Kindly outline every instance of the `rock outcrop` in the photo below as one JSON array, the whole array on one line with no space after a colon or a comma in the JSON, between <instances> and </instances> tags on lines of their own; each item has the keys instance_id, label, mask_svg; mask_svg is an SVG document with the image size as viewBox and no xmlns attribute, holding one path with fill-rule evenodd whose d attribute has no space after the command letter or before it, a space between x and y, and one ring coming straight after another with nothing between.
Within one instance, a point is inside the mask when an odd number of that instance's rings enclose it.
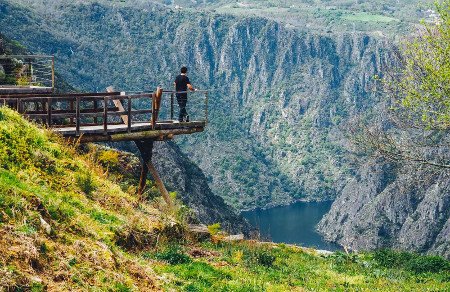
<instances>
[{"instance_id":1,"label":"rock outcrop","mask_svg":"<svg viewBox=\"0 0 450 292\"><path fill-rule=\"evenodd\" d=\"M386 247L436 254L450 258L450 174L429 167L417 168L417 165L401 166L394 165L381 160L371 160L362 167L355 178L345 186L340 196L335 200L330 211L321 221L318 228L327 240L333 241L354 250L369 250Z\"/></svg>"}]
</instances>

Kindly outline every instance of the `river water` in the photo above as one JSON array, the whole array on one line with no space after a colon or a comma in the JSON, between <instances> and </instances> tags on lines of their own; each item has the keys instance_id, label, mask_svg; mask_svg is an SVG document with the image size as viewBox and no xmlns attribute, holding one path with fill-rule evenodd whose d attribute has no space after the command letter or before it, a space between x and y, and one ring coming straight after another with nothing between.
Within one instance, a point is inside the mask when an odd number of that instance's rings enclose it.
<instances>
[{"instance_id":1,"label":"river water","mask_svg":"<svg viewBox=\"0 0 450 292\"><path fill-rule=\"evenodd\" d=\"M277 207L265 210L258 210L242 212L242 214L251 224L259 229L261 234L261 240L266 240L281 243L296 244L302 246L328 250L335 250L340 249L338 245L326 242L315 229L317 224L321 219L330 209L332 202L299 202L292 205Z\"/></svg>"}]
</instances>

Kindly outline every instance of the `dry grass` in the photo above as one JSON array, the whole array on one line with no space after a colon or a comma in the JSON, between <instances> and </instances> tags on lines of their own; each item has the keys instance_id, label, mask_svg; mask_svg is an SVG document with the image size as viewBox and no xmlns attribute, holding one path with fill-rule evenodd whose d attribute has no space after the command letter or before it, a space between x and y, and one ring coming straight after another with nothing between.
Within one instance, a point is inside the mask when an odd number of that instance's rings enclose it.
<instances>
[{"instance_id":1,"label":"dry grass","mask_svg":"<svg viewBox=\"0 0 450 292\"><path fill-rule=\"evenodd\" d=\"M149 202L139 201L133 192L125 192L122 183L134 184L132 176L119 176L120 164L110 168L110 164L120 163L119 154L111 150L100 156L93 146L80 150L79 146L67 144L57 136L26 121L9 109L0 108L0 286L7 290L80 290L93 289L126 291L131 290L145 291L158 289L156 277L150 266L142 263L135 252L153 248L159 240L179 239L183 233L183 227Z\"/></svg>"}]
</instances>

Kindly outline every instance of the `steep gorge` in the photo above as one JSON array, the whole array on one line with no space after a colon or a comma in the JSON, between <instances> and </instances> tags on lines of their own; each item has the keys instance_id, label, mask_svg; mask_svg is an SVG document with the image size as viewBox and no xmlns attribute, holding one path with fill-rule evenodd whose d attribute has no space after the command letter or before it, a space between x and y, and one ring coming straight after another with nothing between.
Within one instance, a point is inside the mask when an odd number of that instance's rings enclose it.
<instances>
[{"instance_id":1,"label":"steep gorge","mask_svg":"<svg viewBox=\"0 0 450 292\"><path fill-rule=\"evenodd\" d=\"M69 5L52 4L44 10L42 4L23 6L0 0L0 25L8 35L21 41L34 51L55 54L64 79L85 89L102 91L106 86L113 85L122 90L153 90L157 84L170 89L172 79L181 65L189 65L191 78L199 88L212 88L210 122L207 133L177 140L183 151L203 170L213 192L223 197L228 203L241 210L287 204L297 200L321 200L338 198L319 227L326 238L354 249L369 249L387 246L441 254L448 257L448 180L446 176L419 170L415 176L411 168L395 167L384 162L370 161L360 168L347 151L346 122L356 115L369 111L379 103L372 77L382 72L385 65L391 62L391 41L367 34L321 34L290 29L281 24L266 19L249 17L239 18L224 15L176 11L149 4L137 6L77 2ZM417 177L425 178L418 186ZM166 176L170 181L171 175L169 171Z\"/></svg>"},{"instance_id":2,"label":"steep gorge","mask_svg":"<svg viewBox=\"0 0 450 292\"><path fill-rule=\"evenodd\" d=\"M368 35L356 34L318 34L289 29L278 23L260 18L237 18L229 16L174 11L149 4L138 7L92 3L57 4L44 10L38 5L23 7L2 0L0 27L9 27L10 37L15 37L33 50L56 55L60 70L68 81L85 89L102 91L106 86L113 85L122 90L149 90L158 85L169 88L179 66L186 64L191 68L191 78L198 87L213 89L210 108L210 122L208 131L204 134L178 140L183 150L206 174L213 192L223 197L227 202L241 210L287 204L299 199L312 200L333 199L354 173L353 164L346 152L346 140L339 126L350 117L368 109L377 101L372 91L372 76L380 72L389 55L388 42Z\"/></svg>"}]
</instances>

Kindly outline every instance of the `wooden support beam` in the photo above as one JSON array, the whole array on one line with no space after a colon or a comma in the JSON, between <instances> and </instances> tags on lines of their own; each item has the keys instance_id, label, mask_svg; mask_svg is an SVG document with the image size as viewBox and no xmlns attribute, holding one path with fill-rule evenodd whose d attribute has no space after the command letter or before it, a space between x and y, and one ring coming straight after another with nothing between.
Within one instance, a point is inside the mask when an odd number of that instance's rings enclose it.
<instances>
[{"instance_id":1,"label":"wooden support beam","mask_svg":"<svg viewBox=\"0 0 450 292\"><path fill-rule=\"evenodd\" d=\"M104 135L100 134L89 135L85 134L80 139L80 143L99 142L109 142L132 141L142 139L160 139L161 137L171 139L176 135L180 135L191 134L204 131L204 127L199 127L183 129L157 130L150 130L142 131L127 133L112 133L108 135ZM70 139L70 137L67 138Z\"/></svg>"},{"instance_id":2,"label":"wooden support beam","mask_svg":"<svg viewBox=\"0 0 450 292\"><path fill-rule=\"evenodd\" d=\"M153 144L153 140L142 140L140 141L135 141L135 143L139 150L141 154L142 161L140 178L138 191L138 195L141 197L145 189L147 177L149 170L147 161L151 161L152 156Z\"/></svg>"},{"instance_id":3,"label":"wooden support beam","mask_svg":"<svg viewBox=\"0 0 450 292\"><path fill-rule=\"evenodd\" d=\"M145 189L147 177L149 170L162 196L169 207L171 208L173 204L169 194L165 186L156 169L152 163L151 158L152 160L152 155L154 140L150 139L144 140L136 140L135 143L141 154L142 160L143 160L142 165L138 193L141 197Z\"/></svg>"},{"instance_id":4,"label":"wooden support beam","mask_svg":"<svg viewBox=\"0 0 450 292\"><path fill-rule=\"evenodd\" d=\"M48 127L51 127L52 125L52 100L49 98L48 97L47 104L47 123Z\"/></svg>"},{"instance_id":5,"label":"wooden support beam","mask_svg":"<svg viewBox=\"0 0 450 292\"><path fill-rule=\"evenodd\" d=\"M76 135L79 136L80 134L80 126L81 122L80 113L80 97L76 97Z\"/></svg>"}]
</instances>

